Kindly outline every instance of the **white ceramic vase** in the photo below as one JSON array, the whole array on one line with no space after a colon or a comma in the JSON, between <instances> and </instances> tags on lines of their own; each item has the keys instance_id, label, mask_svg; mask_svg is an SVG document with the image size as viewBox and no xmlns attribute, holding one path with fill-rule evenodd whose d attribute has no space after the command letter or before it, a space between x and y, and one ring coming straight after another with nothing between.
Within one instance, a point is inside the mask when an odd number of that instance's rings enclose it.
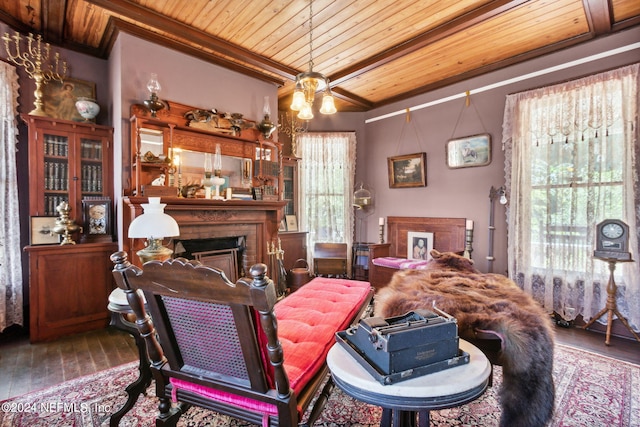
<instances>
[{"instance_id":1,"label":"white ceramic vase","mask_svg":"<svg viewBox=\"0 0 640 427\"><path fill-rule=\"evenodd\" d=\"M86 121L93 121L100 111L100 107L94 99L83 97L79 97L76 101L75 105L79 113Z\"/></svg>"}]
</instances>

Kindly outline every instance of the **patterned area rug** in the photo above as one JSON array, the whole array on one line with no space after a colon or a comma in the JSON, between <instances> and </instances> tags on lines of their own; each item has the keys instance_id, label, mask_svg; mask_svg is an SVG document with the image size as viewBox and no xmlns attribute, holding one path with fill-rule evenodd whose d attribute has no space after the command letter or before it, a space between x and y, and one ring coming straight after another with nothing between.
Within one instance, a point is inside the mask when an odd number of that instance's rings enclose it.
<instances>
[{"instance_id":1,"label":"patterned area rug","mask_svg":"<svg viewBox=\"0 0 640 427\"><path fill-rule=\"evenodd\" d=\"M640 425L640 365L630 364L562 345L556 345L554 364L554 376L556 387L556 411L551 426L576 427L631 427ZM124 388L137 377L137 364L131 363L63 383L57 386L1 402L0 427L35 426L58 427L93 427L109 425L109 415L119 409L126 399ZM496 393L502 381L501 368L494 369L494 385L482 397L471 403L457 408L431 412L431 425L438 427L467 426L498 426L500 414ZM335 427L347 426L370 427L379 425L381 412L379 408L356 401L342 393L336 387L316 426ZM141 396L134 408L122 419L120 426L153 426L157 405L152 384L146 396ZM197 427L210 426L251 426L237 420L198 408L193 408L180 418L179 426Z\"/></svg>"}]
</instances>

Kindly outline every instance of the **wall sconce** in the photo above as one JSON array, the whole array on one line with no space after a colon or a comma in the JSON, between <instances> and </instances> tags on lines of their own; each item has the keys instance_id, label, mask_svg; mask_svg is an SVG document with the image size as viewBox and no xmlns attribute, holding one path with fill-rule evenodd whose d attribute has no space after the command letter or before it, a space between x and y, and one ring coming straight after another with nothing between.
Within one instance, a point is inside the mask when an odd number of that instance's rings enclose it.
<instances>
[{"instance_id":1,"label":"wall sconce","mask_svg":"<svg viewBox=\"0 0 640 427\"><path fill-rule=\"evenodd\" d=\"M262 134L265 139L269 139L274 131L275 131L277 127L270 119L270 112L269 97L265 95L264 100L264 104L263 111L264 117L262 121L257 125L257 128Z\"/></svg>"},{"instance_id":2,"label":"wall sconce","mask_svg":"<svg viewBox=\"0 0 640 427\"><path fill-rule=\"evenodd\" d=\"M128 238L141 238L146 239L146 247L138 251L137 254L143 264L152 260L163 261L170 258L173 252L172 250L162 245L162 242L165 237L174 237L180 234L179 227L175 219L164 212L165 204L160 204L160 197L149 197L149 203L141 205L143 209L143 214L135 218L131 223L128 230Z\"/></svg>"},{"instance_id":3,"label":"wall sconce","mask_svg":"<svg viewBox=\"0 0 640 427\"><path fill-rule=\"evenodd\" d=\"M157 74L152 72L150 80L147 83L147 88L150 93L150 99L144 101L144 105L151 111L151 117L157 117L156 113L165 107L165 104L158 98L157 93L161 91L161 86L157 78Z\"/></svg>"}]
</instances>

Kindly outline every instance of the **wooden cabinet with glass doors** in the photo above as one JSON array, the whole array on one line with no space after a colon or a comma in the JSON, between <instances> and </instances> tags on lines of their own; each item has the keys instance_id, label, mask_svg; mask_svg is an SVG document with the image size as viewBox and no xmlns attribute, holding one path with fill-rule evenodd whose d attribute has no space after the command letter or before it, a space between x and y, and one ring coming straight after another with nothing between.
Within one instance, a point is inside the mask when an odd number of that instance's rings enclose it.
<instances>
[{"instance_id":1,"label":"wooden cabinet with glass doors","mask_svg":"<svg viewBox=\"0 0 640 427\"><path fill-rule=\"evenodd\" d=\"M29 128L29 212L31 216L59 216L56 207L63 201L68 202L71 208L70 217L76 220L77 224L83 226L83 198L96 197L113 198L112 145L113 128L109 127L50 118L24 115L23 119Z\"/></svg>"},{"instance_id":2,"label":"wooden cabinet with glass doors","mask_svg":"<svg viewBox=\"0 0 640 427\"><path fill-rule=\"evenodd\" d=\"M36 244L32 233L32 243L24 249L29 255L29 272L30 342L54 339L64 335L82 332L108 326L109 313L106 306L106 299L114 287L109 256L119 247L113 241L113 213L112 128L100 125L27 115L21 117L28 126L29 142L29 213L31 217L58 217L57 206L65 200L71 208L68 217L83 229L70 237L76 244ZM96 226L97 222L92 223L90 217L100 222L102 229ZM89 206L96 206L100 209L91 210Z\"/></svg>"}]
</instances>

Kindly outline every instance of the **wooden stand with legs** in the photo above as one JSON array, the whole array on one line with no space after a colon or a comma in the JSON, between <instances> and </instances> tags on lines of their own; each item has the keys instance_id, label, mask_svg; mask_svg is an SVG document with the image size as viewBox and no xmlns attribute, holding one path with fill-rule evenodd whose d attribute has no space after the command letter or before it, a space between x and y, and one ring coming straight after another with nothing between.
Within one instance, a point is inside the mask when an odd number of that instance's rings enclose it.
<instances>
[{"instance_id":1,"label":"wooden stand with legs","mask_svg":"<svg viewBox=\"0 0 640 427\"><path fill-rule=\"evenodd\" d=\"M606 306L589 321L583 328L586 329L607 312L607 324L605 344L610 346L610 337L614 313L623 324L633 335L640 342L640 336L634 332L625 318L620 313L617 308L616 298L617 290L617 286L614 279L614 273L617 262L631 262L634 260L622 260L610 258L597 258L608 262L610 274L607 289L607 301Z\"/></svg>"}]
</instances>

